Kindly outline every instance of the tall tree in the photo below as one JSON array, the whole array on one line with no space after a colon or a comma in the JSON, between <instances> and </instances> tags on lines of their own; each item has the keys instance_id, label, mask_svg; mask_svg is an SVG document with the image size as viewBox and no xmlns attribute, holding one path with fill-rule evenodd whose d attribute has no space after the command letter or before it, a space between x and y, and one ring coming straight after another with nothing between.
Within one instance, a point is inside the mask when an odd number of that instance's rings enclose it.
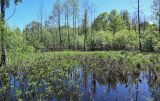
<instances>
[{"instance_id":1,"label":"tall tree","mask_svg":"<svg viewBox=\"0 0 160 101\"><path fill-rule=\"evenodd\" d=\"M115 33L125 28L126 27L124 23L124 21L118 12L114 9L110 12L108 19L109 26L109 30L113 33L113 37L112 42L114 40ZM112 43L112 48L114 48L114 44Z\"/></svg>"},{"instance_id":2,"label":"tall tree","mask_svg":"<svg viewBox=\"0 0 160 101\"><path fill-rule=\"evenodd\" d=\"M159 35L160 33L160 0L153 0L152 11L153 11L154 19L158 22L159 30Z\"/></svg>"},{"instance_id":3,"label":"tall tree","mask_svg":"<svg viewBox=\"0 0 160 101\"><path fill-rule=\"evenodd\" d=\"M73 28L73 32L74 40L73 38L74 42L73 48L75 49L76 47L76 41L75 43L76 35L76 31L77 33L76 29L77 23L76 24L77 18L79 7L79 0L70 0L71 8L72 14L72 18L73 24L72 22Z\"/></svg>"},{"instance_id":4,"label":"tall tree","mask_svg":"<svg viewBox=\"0 0 160 101\"><path fill-rule=\"evenodd\" d=\"M64 6L65 18L65 29L67 29L67 35L68 39L67 37L68 45L68 49L71 49L71 42L70 39L71 41L70 36L70 28L69 21L70 15L69 17L70 11L70 4L69 0L65 0Z\"/></svg>"},{"instance_id":5,"label":"tall tree","mask_svg":"<svg viewBox=\"0 0 160 101\"><path fill-rule=\"evenodd\" d=\"M121 16L124 21L125 25L129 31L131 28L131 24L129 12L127 10L123 10L123 12L122 10L120 14Z\"/></svg>"},{"instance_id":6,"label":"tall tree","mask_svg":"<svg viewBox=\"0 0 160 101\"><path fill-rule=\"evenodd\" d=\"M140 20L140 0L137 1L137 5L138 11L137 9L138 17L138 27L139 39L139 50L141 51L142 50L141 37L141 28L140 23L141 25Z\"/></svg>"},{"instance_id":7,"label":"tall tree","mask_svg":"<svg viewBox=\"0 0 160 101\"><path fill-rule=\"evenodd\" d=\"M132 23L132 30L133 28L136 32L137 30L138 23L137 20L137 13L134 12L132 18L131 17Z\"/></svg>"},{"instance_id":8,"label":"tall tree","mask_svg":"<svg viewBox=\"0 0 160 101\"><path fill-rule=\"evenodd\" d=\"M62 40L61 27L61 20L62 8L60 0L57 0L54 6L54 11L53 12L54 14L57 18L58 29L59 39L59 49L61 52L62 46Z\"/></svg>"},{"instance_id":9,"label":"tall tree","mask_svg":"<svg viewBox=\"0 0 160 101\"><path fill-rule=\"evenodd\" d=\"M125 28L125 26L122 18L116 10L114 8L114 11L113 9L109 15L108 19L109 23L109 30L113 32L113 36L117 31L119 31L124 28Z\"/></svg>"},{"instance_id":10,"label":"tall tree","mask_svg":"<svg viewBox=\"0 0 160 101\"><path fill-rule=\"evenodd\" d=\"M89 19L88 15L90 7L89 5L89 1L87 0L83 0L82 5L82 6L84 9L84 18L82 20L82 29L84 36L84 45L83 46L85 52L86 50L86 45L88 30L88 20L89 22L88 18Z\"/></svg>"},{"instance_id":11,"label":"tall tree","mask_svg":"<svg viewBox=\"0 0 160 101\"><path fill-rule=\"evenodd\" d=\"M44 36L41 34L41 28L43 28L43 27L40 22L36 22L35 21L31 22L31 23L26 25L23 32L25 37L24 37L27 44L28 45L33 47L37 50L38 50L42 49L43 45L42 42L44 40L40 40L42 39L40 38Z\"/></svg>"},{"instance_id":12,"label":"tall tree","mask_svg":"<svg viewBox=\"0 0 160 101\"><path fill-rule=\"evenodd\" d=\"M42 29L43 27L43 18L44 14L43 9L43 1L40 2L39 10L40 16L39 14L40 19L39 17L41 25L40 32L42 36L43 33ZM43 37L41 37L41 42L43 39ZM39 36L39 38L40 38L40 37Z\"/></svg>"},{"instance_id":13,"label":"tall tree","mask_svg":"<svg viewBox=\"0 0 160 101\"><path fill-rule=\"evenodd\" d=\"M82 27L84 35L84 51L86 51L86 43L88 30L88 12L86 8L84 12L84 17L82 23Z\"/></svg>"},{"instance_id":14,"label":"tall tree","mask_svg":"<svg viewBox=\"0 0 160 101\"><path fill-rule=\"evenodd\" d=\"M106 31L107 30L108 24L108 14L109 13L105 12L99 15L98 16L94 21L92 24L92 28L96 31L103 31L101 30Z\"/></svg>"},{"instance_id":15,"label":"tall tree","mask_svg":"<svg viewBox=\"0 0 160 101\"><path fill-rule=\"evenodd\" d=\"M45 29L47 29L51 34L53 39L52 42L53 42L52 45L52 50L58 50L57 44L59 44L59 38L57 36L57 27L56 29L57 25L57 19L55 15L53 13L52 15L48 17L48 18L45 22Z\"/></svg>"},{"instance_id":16,"label":"tall tree","mask_svg":"<svg viewBox=\"0 0 160 101\"><path fill-rule=\"evenodd\" d=\"M5 29L5 26L4 28L5 24L5 18L6 8L9 8L10 4L10 0L2 0L0 1L1 9L1 19L0 19L2 24L1 31L1 52L2 50L1 57L1 66L2 66L6 67L7 65L7 52L5 38L5 31L4 33ZM20 2L22 2L22 0L14 0L14 2L16 5Z\"/></svg>"},{"instance_id":17,"label":"tall tree","mask_svg":"<svg viewBox=\"0 0 160 101\"><path fill-rule=\"evenodd\" d=\"M94 42L93 41L94 37L93 32L94 34L92 23L93 23L93 19L95 16L95 5L92 3L90 6L90 26L91 40L92 40L91 43L91 48L93 52L94 48L93 50L94 47Z\"/></svg>"}]
</instances>

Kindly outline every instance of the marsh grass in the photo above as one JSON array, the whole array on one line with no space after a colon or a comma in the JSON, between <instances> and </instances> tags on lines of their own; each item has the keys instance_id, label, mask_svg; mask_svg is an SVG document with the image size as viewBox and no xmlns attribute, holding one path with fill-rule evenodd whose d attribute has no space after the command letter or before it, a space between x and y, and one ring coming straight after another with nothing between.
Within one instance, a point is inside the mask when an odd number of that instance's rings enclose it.
<instances>
[{"instance_id":1,"label":"marsh grass","mask_svg":"<svg viewBox=\"0 0 160 101\"><path fill-rule=\"evenodd\" d=\"M159 65L160 61L159 54L150 54L134 52L116 51L117 52L112 51L106 52L87 52L66 51L62 52L57 52L39 53L23 54L19 57L9 58L9 67L0 69L0 79L1 84L0 93L1 99L5 99L10 100L7 96L11 96L10 99L12 98L22 100L32 100L37 99L48 100L54 97L57 99L80 100L80 96L79 87L76 82L80 75L76 71L78 67L83 67L83 71L88 71L93 73L99 77L103 71L105 73L101 77L108 78L109 82L104 82L103 78L97 78L100 82L104 84L108 84L112 83L113 89L116 85L115 81L112 81L112 78L116 78L121 77L121 82L127 83L127 75L135 75L139 76L140 72L143 71L148 70L148 64L152 65L153 70L155 70L158 76Z\"/></svg>"}]
</instances>

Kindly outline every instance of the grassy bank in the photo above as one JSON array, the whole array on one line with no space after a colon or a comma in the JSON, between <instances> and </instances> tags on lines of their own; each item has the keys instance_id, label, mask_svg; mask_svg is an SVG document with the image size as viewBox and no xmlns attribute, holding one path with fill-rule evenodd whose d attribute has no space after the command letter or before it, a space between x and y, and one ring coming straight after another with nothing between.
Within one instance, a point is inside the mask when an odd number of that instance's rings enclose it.
<instances>
[{"instance_id":1,"label":"grassy bank","mask_svg":"<svg viewBox=\"0 0 160 101\"><path fill-rule=\"evenodd\" d=\"M38 53L22 54L18 56L12 57L10 54L9 64L14 66L15 65L29 65L34 64L39 61L45 61L47 59L53 59L61 58L63 60L72 60L78 62L80 62L80 60L90 59L90 62L95 59L108 59L109 61L113 61L122 62L126 64L133 66L140 65L143 67L147 65L148 64L158 64L160 61L160 54L156 53L143 53L135 52L117 51L102 51L88 52L70 51L63 51L61 52L54 52Z\"/></svg>"}]
</instances>

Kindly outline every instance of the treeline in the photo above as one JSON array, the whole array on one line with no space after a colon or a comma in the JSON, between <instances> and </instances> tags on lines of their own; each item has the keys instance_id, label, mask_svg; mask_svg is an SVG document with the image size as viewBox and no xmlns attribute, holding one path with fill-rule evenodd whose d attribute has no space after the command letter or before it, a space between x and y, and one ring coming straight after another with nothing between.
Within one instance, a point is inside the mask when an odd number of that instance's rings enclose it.
<instances>
[{"instance_id":1,"label":"treeline","mask_svg":"<svg viewBox=\"0 0 160 101\"><path fill-rule=\"evenodd\" d=\"M137 11L132 17L127 10L123 10L119 12L115 9L110 12L106 12L102 13L95 17L95 9L92 3L90 3L86 0L85 1L73 0L66 0L62 2L59 0L57 0L53 7L52 13L45 22L46 23L38 22L34 21L27 25L26 26L23 31L23 35L27 45L32 46L35 50L46 51L70 50L93 50L91 51L98 50L139 50L139 43L141 43L142 51L160 51L160 40L159 27L157 23L153 24L149 23L145 16L139 16L139 21ZM160 13L154 8L156 8L156 0L155 0L152 8L154 12ZM156 19L160 17L157 14L153 18ZM140 33L139 31L140 28Z\"/></svg>"},{"instance_id":2,"label":"treeline","mask_svg":"<svg viewBox=\"0 0 160 101\"><path fill-rule=\"evenodd\" d=\"M139 42L142 46L142 51L160 51L160 41L159 20L159 11L157 11L156 6L158 9L159 5L155 6L158 2L158 0L154 0L152 9L156 15L152 17L159 23L152 24L148 22L145 16L140 16L140 23L138 23L138 15L136 12L132 17L127 10L123 10L119 12L114 9L110 12L104 12L96 16L95 9L92 3L90 3L86 0L82 2L78 0L65 0L63 1L57 0L54 4L52 12L48 18L48 19L43 22L43 17L42 19L43 13L41 8L40 10L41 12L40 21L33 21L25 26L22 32L19 28L12 29L8 27L5 27L5 40L8 53L20 53L35 51L33 52L42 51L50 51L73 50L83 50L87 51L106 50L139 50ZM140 28L140 34L138 32Z\"/></svg>"}]
</instances>

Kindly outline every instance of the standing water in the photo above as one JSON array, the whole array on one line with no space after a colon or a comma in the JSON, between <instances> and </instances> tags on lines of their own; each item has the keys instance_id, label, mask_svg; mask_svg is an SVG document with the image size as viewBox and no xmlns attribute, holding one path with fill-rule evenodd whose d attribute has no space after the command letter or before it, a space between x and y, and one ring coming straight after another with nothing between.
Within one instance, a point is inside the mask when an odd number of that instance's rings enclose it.
<instances>
[{"instance_id":1,"label":"standing water","mask_svg":"<svg viewBox=\"0 0 160 101\"><path fill-rule=\"evenodd\" d=\"M137 68L125 68L124 62L120 61L119 63L113 62L108 62L108 63L101 59L99 60L94 59L90 62L85 61L83 62L74 62L66 59L62 60L61 58L54 59L48 59L44 61L38 61L35 65L27 67L21 67L10 69L5 71L1 71L0 80L0 101L15 101L19 100L26 101L160 101L160 87L157 83L154 78L154 74L146 70L142 70L136 67Z\"/></svg>"}]
</instances>

